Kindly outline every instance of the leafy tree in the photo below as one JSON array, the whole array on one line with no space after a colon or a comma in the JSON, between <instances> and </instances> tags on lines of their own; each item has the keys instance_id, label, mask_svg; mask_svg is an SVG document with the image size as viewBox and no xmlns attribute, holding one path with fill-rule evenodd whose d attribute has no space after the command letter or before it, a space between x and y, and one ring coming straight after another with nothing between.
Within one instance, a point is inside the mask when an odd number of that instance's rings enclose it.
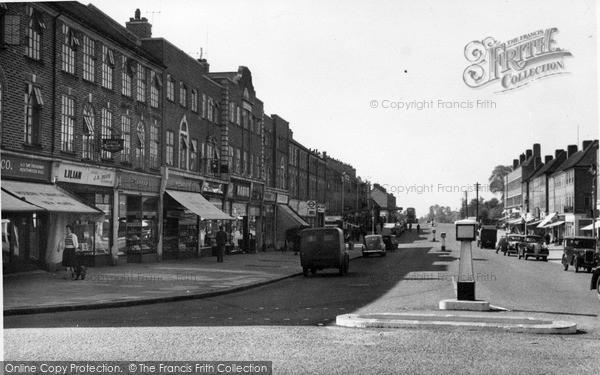
<instances>
[{"instance_id":1,"label":"leafy tree","mask_svg":"<svg viewBox=\"0 0 600 375\"><path fill-rule=\"evenodd\" d=\"M500 194L501 199L503 202L504 190L504 177L512 171L512 166L507 166L499 165L494 168L488 180L489 184L489 188L492 193L496 194Z\"/></svg>"}]
</instances>

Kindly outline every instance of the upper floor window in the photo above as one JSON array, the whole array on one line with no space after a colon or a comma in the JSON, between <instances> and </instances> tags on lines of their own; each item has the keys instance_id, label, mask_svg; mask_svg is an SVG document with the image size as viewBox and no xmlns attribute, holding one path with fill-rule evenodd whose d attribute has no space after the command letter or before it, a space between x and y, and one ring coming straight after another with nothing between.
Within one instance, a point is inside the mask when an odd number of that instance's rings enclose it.
<instances>
[{"instance_id":1,"label":"upper floor window","mask_svg":"<svg viewBox=\"0 0 600 375\"><path fill-rule=\"evenodd\" d=\"M121 85L121 91L123 96L132 97L132 81L135 69L133 61L126 56L122 56L122 62Z\"/></svg>"},{"instance_id":2,"label":"upper floor window","mask_svg":"<svg viewBox=\"0 0 600 375\"><path fill-rule=\"evenodd\" d=\"M158 140L159 131L158 120L153 119L150 126L150 141L149 150L150 148L149 158L150 168L158 168L159 166L158 156L159 144L159 138Z\"/></svg>"},{"instance_id":3,"label":"upper floor window","mask_svg":"<svg viewBox=\"0 0 600 375\"><path fill-rule=\"evenodd\" d=\"M207 105L208 107L208 112L207 117L208 115L208 120L211 121L213 120L213 100L209 96Z\"/></svg>"},{"instance_id":4,"label":"upper floor window","mask_svg":"<svg viewBox=\"0 0 600 375\"><path fill-rule=\"evenodd\" d=\"M159 76L156 72L152 71L151 73L150 96L150 105L155 108L159 108L160 91L161 86L162 88L162 83Z\"/></svg>"},{"instance_id":5,"label":"upper floor window","mask_svg":"<svg viewBox=\"0 0 600 375\"><path fill-rule=\"evenodd\" d=\"M61 104L61 151L73 151L74 149L73 145L74 139L75 110L75 103L74 99L66 95L63 94Z\"/></svg>"},{"instance_id":6,"label":"upper floor window","mask_svg":"<svg viewBox=\"0 0 600 375\"><path fill-rule=\"evenodd\" d=\"M101 135L102 139L111 139L113 130L112 122L113 120L112 116L112 112L107 108L102 108L101 115ZM103 159L112 159L112 153L103 149L101 155Z\"/></svg>"},{"instance_id":7,"label":"upper floor window","mask_svg":"<svg viewBox=\"0 0 600 375\"><path fill-rule=\"evenodd\" d=\"M144 122L140 120L137 126L137 138L135 148L136 162L136 166L140 168L145 168L145 156L146 134L146 130Z\"/></svg>"},{"instance_id":8,"label":"upper floor window","mask_svg":"<svg viewBox=\"0 0 600 375\"><path fill-rule=\"evenodd\" d=\"M83 79L91 82L95 82L95 63L96 59L95 48L95 41L84 35L83 40Z\"/></svg>"},{"instance_id":9,"label":"upper floor window","mask_svg":"<svg viewBox=\"0 0 600 375\"><path fill-rule=\"evenodd\" d=\"M175 99L175 83L171 75L167 75L167 99L171 101L174 101Z\"/></svg>"},{"instance_id":10,"label":"upper floor window","mask_svg":"<svg viewBox=\"0 0 600 375\"><path fill-rule=\"evenodd\" d=\"M136 82L137 94L137 100L140 102L146 102L146 68L140 64L138 62L137 67L136 78L137 78Z\"/></svg>"},{"instance_id":11,"label":"upper floor window","mask_svg":"<svg viewBox=\"0 0 600 375\"><path fill-rule=\"evenodd\" d=\"M194 112L198 112L198 93L196 89L192 89L191 94L191 110Z\"/></svg>"},{"instance_id":12,"label":"upper floor window","mask_svg":"<svg viewBox=\"0 0 600 375\"><path fill-rule=\"evenodd\" d=\"M184 170L188 170L188 166L189 138L187 125L185 118L181 123L180 127L180 131L179 154L180 155L179 160L179 168Z\"/></svg>"},{"instance_id":13,"label":"upper floor window","mask_svg":"<svg viewBox=\"0 0 600 375\"><path fill-rule=\"evenodd\" d=\"M26 84L25 101L25 130L24 128L25 143L32 145L39 145L41 142L40 135L41 137L41 112L43 104L43 101L40 88L31 84Z\"/></svg>"},{"instance_id":14,"label":"upper floor window","mask_svg":"<svg viewBox=\"0 0 600 375\"><path fill-rule=\"evenodd\" d=\"M166 131L166 138L165 142L166 144L165 152L165 156L166 160L165 161L166 165L171 166L173 166L174 162L174 132L170 131Z\"/></svg>"},{"instance_id":15,"label":"upper floor window","mask_svg":"<svg viewBox=\"0 0 600 375\"><path fill-rule=\"evenodd\" d=\"M184 107L187 107L187 89L186 85L182 82L180 82L180 93L179 91L180 99L180 105Z\"/></svg>"},{"instance_id":16,"label":"upper floor window","mask_svg":"<svg viewBox=\"0 0 600 375\"><path fill-rule=\"evenodd\" d=\"M123 146L122 157L121 161L130 163L131 161L132 146L131 135L131 119L127 114L121 116L121 136L123 140Z\"/></svg>"},{"instance_id":17,"label":"upper floor window","mask_svg":"<svg viewBox=\"0 0 600 375\"><path fill-rule=\"evenodd\" d=\"M62 69L63 71L71 74L75 74L75 51L76 47L80 45L79 40L72 29L68 26L63 24L62 29L63 33L62 56Z\"/></svg>"},{"instance_id":18,"label":"upper floor window","mask_svg":"<svg viewBox=\"0 0 600 375\"><path fill-rule=\"evenodd\" d=\"M29 21L27 31L27 44L26 53L27 57L37 60L41 60L41 36L43 31L46 27L41 14L42 13L30 6L28 7Z\"/></svg>"},{"instance_id":19,"label":"upper floor window","mask_svg":"<svg viewBox=\"0 0 600 375\"><path fill-rule=\"evenodd\" d=\"M193 139L192 139L190 143L190 149L189 166L189 170L195 172L199 171L198 170L198 144L197 140Z\"/></svg>"},{"instance_id":20,"label":"upper floor window","mask_svg":"<svg viewBox=\"0 0 600 375\"><path fill-rule=\"evenodd\" d=\"M114 73L115 61L113 51L106 46L102 46L102 79L101 83L103 88L104 87L109 89L113 89L113 77Z\"/></svg>"},{"instance_id":21,"label":"upper floor window","mask_svg":"<svg viewBox=\"0 0 600 375\"><path fill-rule=\"evenodd\" d=\"M83 120L82 155L82 159L94 159L95 151L95 123L94 112L92 107L90 103L85 103L83 110Z\"/></svg>"},{"instance_id":22,"label":"upper floor window","mask_svg":"<svg viewBox=\"0 0 600 375\"><path fill-rule=\"evenodd\" d=\"M21 44L21 20L20 16L16 15L4 15L2 18L2 33L3 43L9 45L17 45Z\"/></svg>"},{"instance_id":23,"label":"upper floor window","mask_svg":"<svg viewBox=\"0 0 600 375\"><path fill-rule=\"evenodd\" d=\"M206 94L202 94L202 118L206 118L207 116L207 99Z\"/></svg>"}]
</instances>

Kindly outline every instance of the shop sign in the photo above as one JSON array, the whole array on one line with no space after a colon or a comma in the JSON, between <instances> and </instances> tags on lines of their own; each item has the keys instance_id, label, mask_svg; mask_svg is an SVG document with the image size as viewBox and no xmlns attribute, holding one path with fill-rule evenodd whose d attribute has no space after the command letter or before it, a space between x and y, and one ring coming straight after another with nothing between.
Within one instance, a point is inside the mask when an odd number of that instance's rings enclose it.
<instances>
[{"instance_id":1,"label":"shop sign","mask_svg":"<svg viewBox=\"0 0 600 375\"><path fill-rule=\"evenodd\" d=\"M315 209L308 208L307 212L307 216L311 217L315 217L317 213L317 210Z\"/></svg>"},{"instance_id":2,"label":"shop sign","mask_svg":"<svg viewBox=\"0 0 600 375\"><path fill-rule=\"evenodd\" d=\"M303 201L301 201L297 203L297 212L300 216L304 216L303 217L308 215L308 209L307 202Z\"/></svg>"},{"instance_id":3,"label":"shop sign","mask_svg":"<svg viewBox=\"0 0 600 375\"><path fill-rule=\"evenodd\" d=\"M113 153L122 151L124 148L124 140L119 138L104 138L106 139L102 139L102 147L101 145L102 150L107 151Z\"/></svg>"},{"instance_id":4,"label":"shop sign","mask_svg":"<svg viewBox=\"0 0 600 375\"><path fill-rule=\"evenodd\" d=\"M246 185L235 184L235 195L236 197L249 198L250 196L250 187Z\"/></svg>"},{"instance_id":5,"label":"shop sign","mask_svg":"<svg viewBox=\"0 0 600 375\"><path fill-rule=\"evenodd\" d=\"M160 187L160 178L129 173L121 173L119 180L119 188L126 189L141 191L152 192L158 192Z\"/></svg>"},{"instance_id":6,"label":"shop sign","mask_svg":"<svg viewBox=\"0 0 600 375\"><path fill-rule=\"evenodd\" d=\"M276 202L277 200L277 194L273 192L269 191L265 191L264 194L264 200L267 201L272 202Z\"/></svg>"},{"instance_id":7,"label":"shop sign","mask_svg":"<svg viewBox=\"0 0 600 375\"><path fill-rule=\"evenodd\" d=\"M325 210L326 208L324 204L318 204L317 207L317 212L320 213L325 213Z\"/></svg>"},{"instance_id":8,"label":"shop sign","mask_svg":"<svg viewBox=\"0 0 600 375\"><path fill-rule=\"evenodd\" d=\"M182 176L178 176L170 173L167 182L167 189L184 190L182 191L196 192L201 193L201 186L200 181L188 179Z\"/></svg>"},{"instance_id":9,"label":"shop sign","mask_svg":"<svg viewBox=\"0 0 600 375\"><path fill-rule=\"evenodd\" d=\"M1 171L2 177L9 177L24 178L49 182L50 178L51 167L49 162L16 156L6 155L1 155Z\"/></svg>"},{"instance_id":10,"label":"shop sign","mask_svg":"<svg viewBox=\"0 0 600 375\"><path fill-rule=\"evenodd\" d=\"M64 182L97 186L113 187L115 184L116 172L113 170L77 165L63 162L58 165L55 175L57 176L59 182Z\"/></svg>"},{"instance_id":11,"label":"shop sign","mask_svg":"<svg viewBox=\"0 0 600 375\"><path fill-rule=\"evenodd\" d=\"M206 181L205 180L202 186L202 192L214 193L219 194L224 194L223 184L214 182Z\"/></svg>"}]
</instances>

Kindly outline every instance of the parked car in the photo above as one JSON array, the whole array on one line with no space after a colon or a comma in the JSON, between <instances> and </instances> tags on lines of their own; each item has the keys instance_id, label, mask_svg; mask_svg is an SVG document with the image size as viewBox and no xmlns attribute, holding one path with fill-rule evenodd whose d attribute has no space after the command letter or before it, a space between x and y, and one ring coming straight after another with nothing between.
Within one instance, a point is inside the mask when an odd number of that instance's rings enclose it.
<instances>
[{"instance_id":1,"label":"parked car","mask_svg":"<svg viewBox=\"0 0 600 375\"><path fill-rule=\"evenodd\" d=\"M522 242L524 236L519 234L509 234L508 236L507 234L508 247L507 252L503 255L507 255L510 256L510 254L518 254L518 244Z\"/></svg>"},{"instance_id":2,"label":"parked car","mask_svg":"<svg viewBox=\"0 0 600 375\"><path fill-rule=\"evenodd\" d=\"M497 237L497 230L495 226L485 225L480 228L477 243L478 247L482 248L489 248L494 249L496 243Z\"/></svg>"},{"instance_id":3,"label":"parked car","mask_svg":"<svg viewBox=\"0 0 600 375\"><path fill-rule=\"evenodd\" d=\"M596 241L594 238L588 237L565 237L563 241L563 251L562 262L564 270L567 271L570 264L572 265L576 274L579 270L579 268L586 268L588 273L591 272L594 267L598 266L599 258Z\"/></svg>"},{"instance_id":4,"label":"parked car","mask_svg":"<svg viewBox=\"0 0 600 375\"><path fill-rule=\"evenodd\" d=\"M592 276L590 288L592 290L596 289L598 299L600 300L600 268L596 268Z\"/></svg>"},{"instance_id":5,"label":"parked car","mask_svg":"<svg viewBox=\"0 0 600 375\"><path fill-rule=\"evenodd\" d=\"M535 256L536 260L541 260L547 261L549 254L549 249L546 247L544 238L542 236L532 235L526 235L518 245L518 258L521 259L522 258L526 260L531 256Z\"/></svg>"},{"instance_id":6,"label":"parked car","mask_svg":"<svg viewBox=\"0 0 600 375\"><path fill-rule=\"evenodd\" d=\"M364 241L362 253L363 257L367 257L372 254L380 254L382 257L386 255L386 249L384 241L382 235L368 235L364 237Z\"/></svg>"},{"instance_id":7,"label":"parked car","mask_svg":"<svg viewBox=\"0 0 600 375\"><path fill-rule=\"evenodd\" d=\"M309 269L312 274L316 274L317 270L321 270L329 268L338 268L340 276L346 274L349 268L349 255L345 247L344 236L343 232L340 228L333 227L315 228L304 229L300 234L300 259L304 277L308 275Z\"/></svg>"}]
</instances>

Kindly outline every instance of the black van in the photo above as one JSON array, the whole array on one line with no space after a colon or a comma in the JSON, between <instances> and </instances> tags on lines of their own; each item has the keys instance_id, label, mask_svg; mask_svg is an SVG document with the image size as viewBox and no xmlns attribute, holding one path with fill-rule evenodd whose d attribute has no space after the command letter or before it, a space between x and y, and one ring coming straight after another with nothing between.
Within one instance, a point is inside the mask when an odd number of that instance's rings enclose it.
<instances>
[{"instance_id":1,"label":"black van","mask_svg":"<svg viewBox=\"0 0 600 375\"><path fill-rule=\"evenodd\" d=\"M319 270L330 268L337 268L340 275L347 274L349 266L349 256L345 248L344 236L343 231L339 228L325 227L327 228L314 228L304 229L300 234L300 259L304 277L308 275L309 269L314 275Z\"/></svg>"}]
</instances>

